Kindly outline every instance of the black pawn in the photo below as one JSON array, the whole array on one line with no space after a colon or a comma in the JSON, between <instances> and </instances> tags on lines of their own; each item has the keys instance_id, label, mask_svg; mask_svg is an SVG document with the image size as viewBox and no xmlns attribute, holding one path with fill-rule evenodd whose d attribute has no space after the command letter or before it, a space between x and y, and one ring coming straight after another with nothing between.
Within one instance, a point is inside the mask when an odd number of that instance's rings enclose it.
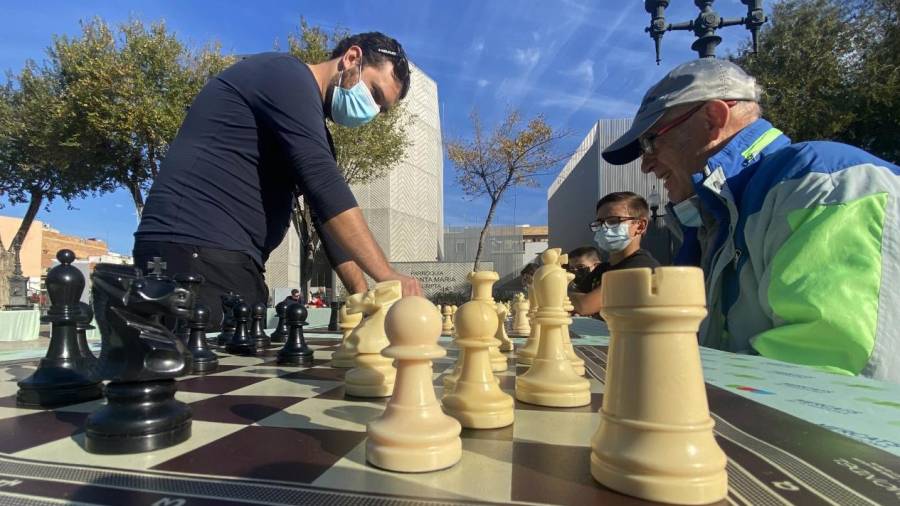
<instances>
[{"instance_id":1,"label":"black pawn","mask_svg":"<svg viewBox=\"0 0 900 506\"><path fill-rule=\"evenodd\" d=\"M341 304L339 301L332 301L330 304L331 313L330 311L330 318L328 326L329 331L338 331L338 317Z\"/></svg>"},{"instance_id":2,"label":"black pawn","mask_svg":"<svg viewBox=\"0 0 900 506\"><path fill-rule=\"evenodd\" d=\"M241 302L234 307L234 317L236 324L234 332L230 340L226 345L226 352L238 355L254 355L256 352L254 341L250 335L249 331L250 309L247 304Z\"/></svg>"},{"instance_id":3,"label":"black pawn","mask_svg":"<svg viewBox=\"0 0 900 506\"><path fill-rule=\"evenodd\" d=\"M287 323L289 327L289 335L284 346L279 352L277 358L277 364L304 365L313 365L313 351L307 346L303 332L303 327L307 324L306 320L308 315L308 311L304 305L299 303L293 303L288 305L285 311Z\"/></svg>"},{"instance_id":4,"label":"black pawn","mask_svg":"<svg viewBox=\"0 0 900 506\"><path fill-rule=\"evenodd\" d=\"M81 311L81 317L76 324L77 332L77 345L79 354L90 364L92 368L97 364L97 359L90 349L87 340L87 331L95 328L91 323L93 320L93 310L88 303L79 302L79 307Z\"/></svg>"},{"instance_id":5,"label":"black pawn","mask_svg":"<svg viewBox=\"0 0 900 506\"><path fill-rule=\"evenodd\" d=\"M265 332L265 323L267 308L264 303L256 303L252 309L252 323L250 333L255 345L258 350L262 350L270 345L270 338Z\"/></svg>"},{"instance_id":6,"label":"black pawn","mask_svg":"<svg viewBox=\"0 0 900 506\"><path fill-rule=\"evenodd\" d=\"M236 326L236 322L233 315L237 302L237 296L229 292L228 296L223 296L222 301L223 318L221 331L219 333L217 342L218 346L226 346L233 336Z\"/></svg>"},{"instance_id":7,"label":"black pawn","mask_svg":"<svg viewBox=\"0 0 900 506\"><path fill-rule=\"evenodd\" d=\"M85 357L79 349L77 323L85 318L78 302L85 286L85 279L80 270L70 264L77 258L72 250L64 249L56 253L60 264L49 271L46 280L47 289L51 304L47 314L41 321L52 324L48 351L33 374L18 383L17 405L24 407L37 407L50 408L93 400L102 397L101 385L93 371L93 361Z\"/></svg>"},{"instance_id":8,"label":"black pawn","mask_svg":"<svg viewBox=\"0 0 900 506\"><path fill-rule=\"evenodd\" d=\"M270 336L270 341L273 343L282 343L286 341L289 332L285 315L285 311L287 307L287 303L283 301L278 303L275 307L278 318L278 321L276 329Z\"/></svg>"},{"instance_id":9,"label":"black pawn","mask_svg":"<svg viewBox=\"0 0 900 506\"><path fill-rule=\"evenodd\" d=\"M218 363L218 357L215 353L208 349L206 342L206 330L210 317L209 309L205 306L198 303L194 309L190 324L190 332L188 342L188 349L192 352L193 360L192 374L208 374L213 372L217 369Z\"/></svg>"}]
</instances>

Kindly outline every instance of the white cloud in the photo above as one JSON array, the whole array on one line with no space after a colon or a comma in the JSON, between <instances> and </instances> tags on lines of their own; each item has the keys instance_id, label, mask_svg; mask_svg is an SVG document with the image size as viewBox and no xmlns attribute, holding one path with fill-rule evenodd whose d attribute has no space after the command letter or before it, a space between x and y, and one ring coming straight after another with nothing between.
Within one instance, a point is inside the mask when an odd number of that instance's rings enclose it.
<instances>
[{"instance_id":1,"label":"white cloud","mask_svg":"<svg viewBox=\"0 0 900 506\"><path fill-rule=\"evenodd\" d=\"M569 111L582 110L588 110L598 114L602 118L632 118L640 105L636 103L612 97L602 96L591 96L587 93L583 95L557 92L545 96L538 104L543 107L554 107Z\"/></svg>"},{"instance_id":2,"label":"white cloud","mask_svg":"<svg viewBox=\"0 0 900 506\"><path fill-rule=\"evenodd\" d=\"M594 84L594 61L591 59L585 59L566 74L574 77L580 79L585 86L589 88Z\"/></svg>"},{"instance_id":3,"label":"white cloud","mask_svg":"<svg viewBox=\"0 0 900 506\"><path fill-rule=\"evenodd\" d=\"M514 59L519 63L527 67L532 67L536 65L541 56L541 50L535 47L520 49L516 49L514 55Z\"/></svg>"},{"instance_id":4,"label":"white cloud","mask_svg":"<svg viewBox=\"0 0 900 506\"><path fill-rule=\"evenodd\" d=\"M480 55L484 48L485 44L483 39L479 38L474 40L470 48L473 53Z\"/></svg>"},{"instance_id":5,"label":"white cloud","mask_svg":"<svg viewBox=\"0 0 900 506\"><path fill-rule=\"evenodd\" d=\"M481 88L485 87L490 84L490 81L489 81L485 79L478 79L476 83L479 88Z\"/></svg>"}]
</instances>

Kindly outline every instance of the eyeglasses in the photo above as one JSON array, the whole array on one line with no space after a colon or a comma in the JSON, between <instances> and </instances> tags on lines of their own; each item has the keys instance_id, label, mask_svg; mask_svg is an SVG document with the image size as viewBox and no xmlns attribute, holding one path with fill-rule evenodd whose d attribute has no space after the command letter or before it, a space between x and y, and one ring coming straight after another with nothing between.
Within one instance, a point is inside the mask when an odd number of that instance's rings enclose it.
<instances>
[{"instance_id":1,"label":"eyeglasses","mask_svg":"<svg viewBox=\"0 0 900 506\"><path fill-rule=\"evenodd\" d=\"M655 140L667 132L679 125L685 122L704 106L707 102L703 102L686 113L673 120L667 125L660 128L657 132L645 134L639 137L638 140L642 154L653 154L655 147ZM739 102L736 100L723 100L729 108L734 106Z\"/></svg>"},{"instance_id":2,"label":"eyeglasses","mask_svg":"<svg viewBox=\"0 0 900 506\"><path fill-rule=\"evenodd\" d=\"M610 216L590 223L589 227L591 231L596 232L603 228L610 229L618 226L625 221L638 220L639 218L624 216Z\"/></svg>"},{"instance_id":3,"label":"eyeglasses","mask_svg":"<svg viewBox=\"0 0 900 506\"><path fill-rule=\"evenodd\" d=\"M642 154L651 154L654 152L656 139L677 126L685 122L704 106L705 102L689 110L688 112L678 117L665 126L659 129L657 132L645 134L639 137L638 140Z\"/></svg>"}]
</instances>

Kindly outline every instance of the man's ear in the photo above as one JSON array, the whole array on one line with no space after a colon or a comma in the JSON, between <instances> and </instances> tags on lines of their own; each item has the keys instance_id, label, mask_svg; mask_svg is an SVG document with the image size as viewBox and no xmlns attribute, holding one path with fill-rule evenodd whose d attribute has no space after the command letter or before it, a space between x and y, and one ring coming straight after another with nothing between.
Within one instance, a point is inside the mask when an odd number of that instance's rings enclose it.
<instances>
[{"instance_id":1,"label":"man's ear","mask_svg":"<svg viewBox=\"0 0 900 506\"><path fill-rule=\"evenodd\" d=\"M723 100L713 100L708 102L704 107L706 124L711 140L718 137L727 124L730 117L730 107Z\"/></svg>"},{"instance_id":2,"label":"man's ear","mask_svg":"<svg viewBox=\"0 0 900 506\"><path fill-rule=\"evenodd\" d=\"M342 70L350 69L359 65L362 58L362 51L361 47L357 45L353 45L347 50L341 58L340 63L342 67Z\"/></svg>"}]
</instances>

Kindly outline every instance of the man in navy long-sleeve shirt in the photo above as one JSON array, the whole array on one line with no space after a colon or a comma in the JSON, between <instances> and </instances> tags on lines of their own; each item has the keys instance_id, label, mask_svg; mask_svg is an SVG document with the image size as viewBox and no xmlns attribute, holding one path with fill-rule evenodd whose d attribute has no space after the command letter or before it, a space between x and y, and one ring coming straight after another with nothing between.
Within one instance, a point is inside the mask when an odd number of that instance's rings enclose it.
<instances>
[{"instance_id":1,"label":"man in navy long-sleeve shirt","mask_svg":"<svg viewBox=\"0 0 900 506\"><path fill-rule=\"evenodd\" d=\"M326 118L347 126L363 125L404 98L409 88L409 68L402 46L392 38L376 32L355 35L340 41L327 62L309 66L287 53L265 53L239 61L209 81L195 99L154 181L135 238L134 255L136 264L143 269L154 255L164 258L169 272L191 272L203 275L206 281L200 288L199 300L210 308L214 328L221 319L220 294L230 291L242 294L248 303L265 302L269 296L263 277L264 264L272 250L280 244L290 224L295 191L300 193L312 210L329 259L346 286L354 293L367 290L362 270L377 281L400 280L405 295L421 293L418 281L393 270L370 232L355 199L336 164L332 140L325 123Z\"/></svg>"}]
</instances>

